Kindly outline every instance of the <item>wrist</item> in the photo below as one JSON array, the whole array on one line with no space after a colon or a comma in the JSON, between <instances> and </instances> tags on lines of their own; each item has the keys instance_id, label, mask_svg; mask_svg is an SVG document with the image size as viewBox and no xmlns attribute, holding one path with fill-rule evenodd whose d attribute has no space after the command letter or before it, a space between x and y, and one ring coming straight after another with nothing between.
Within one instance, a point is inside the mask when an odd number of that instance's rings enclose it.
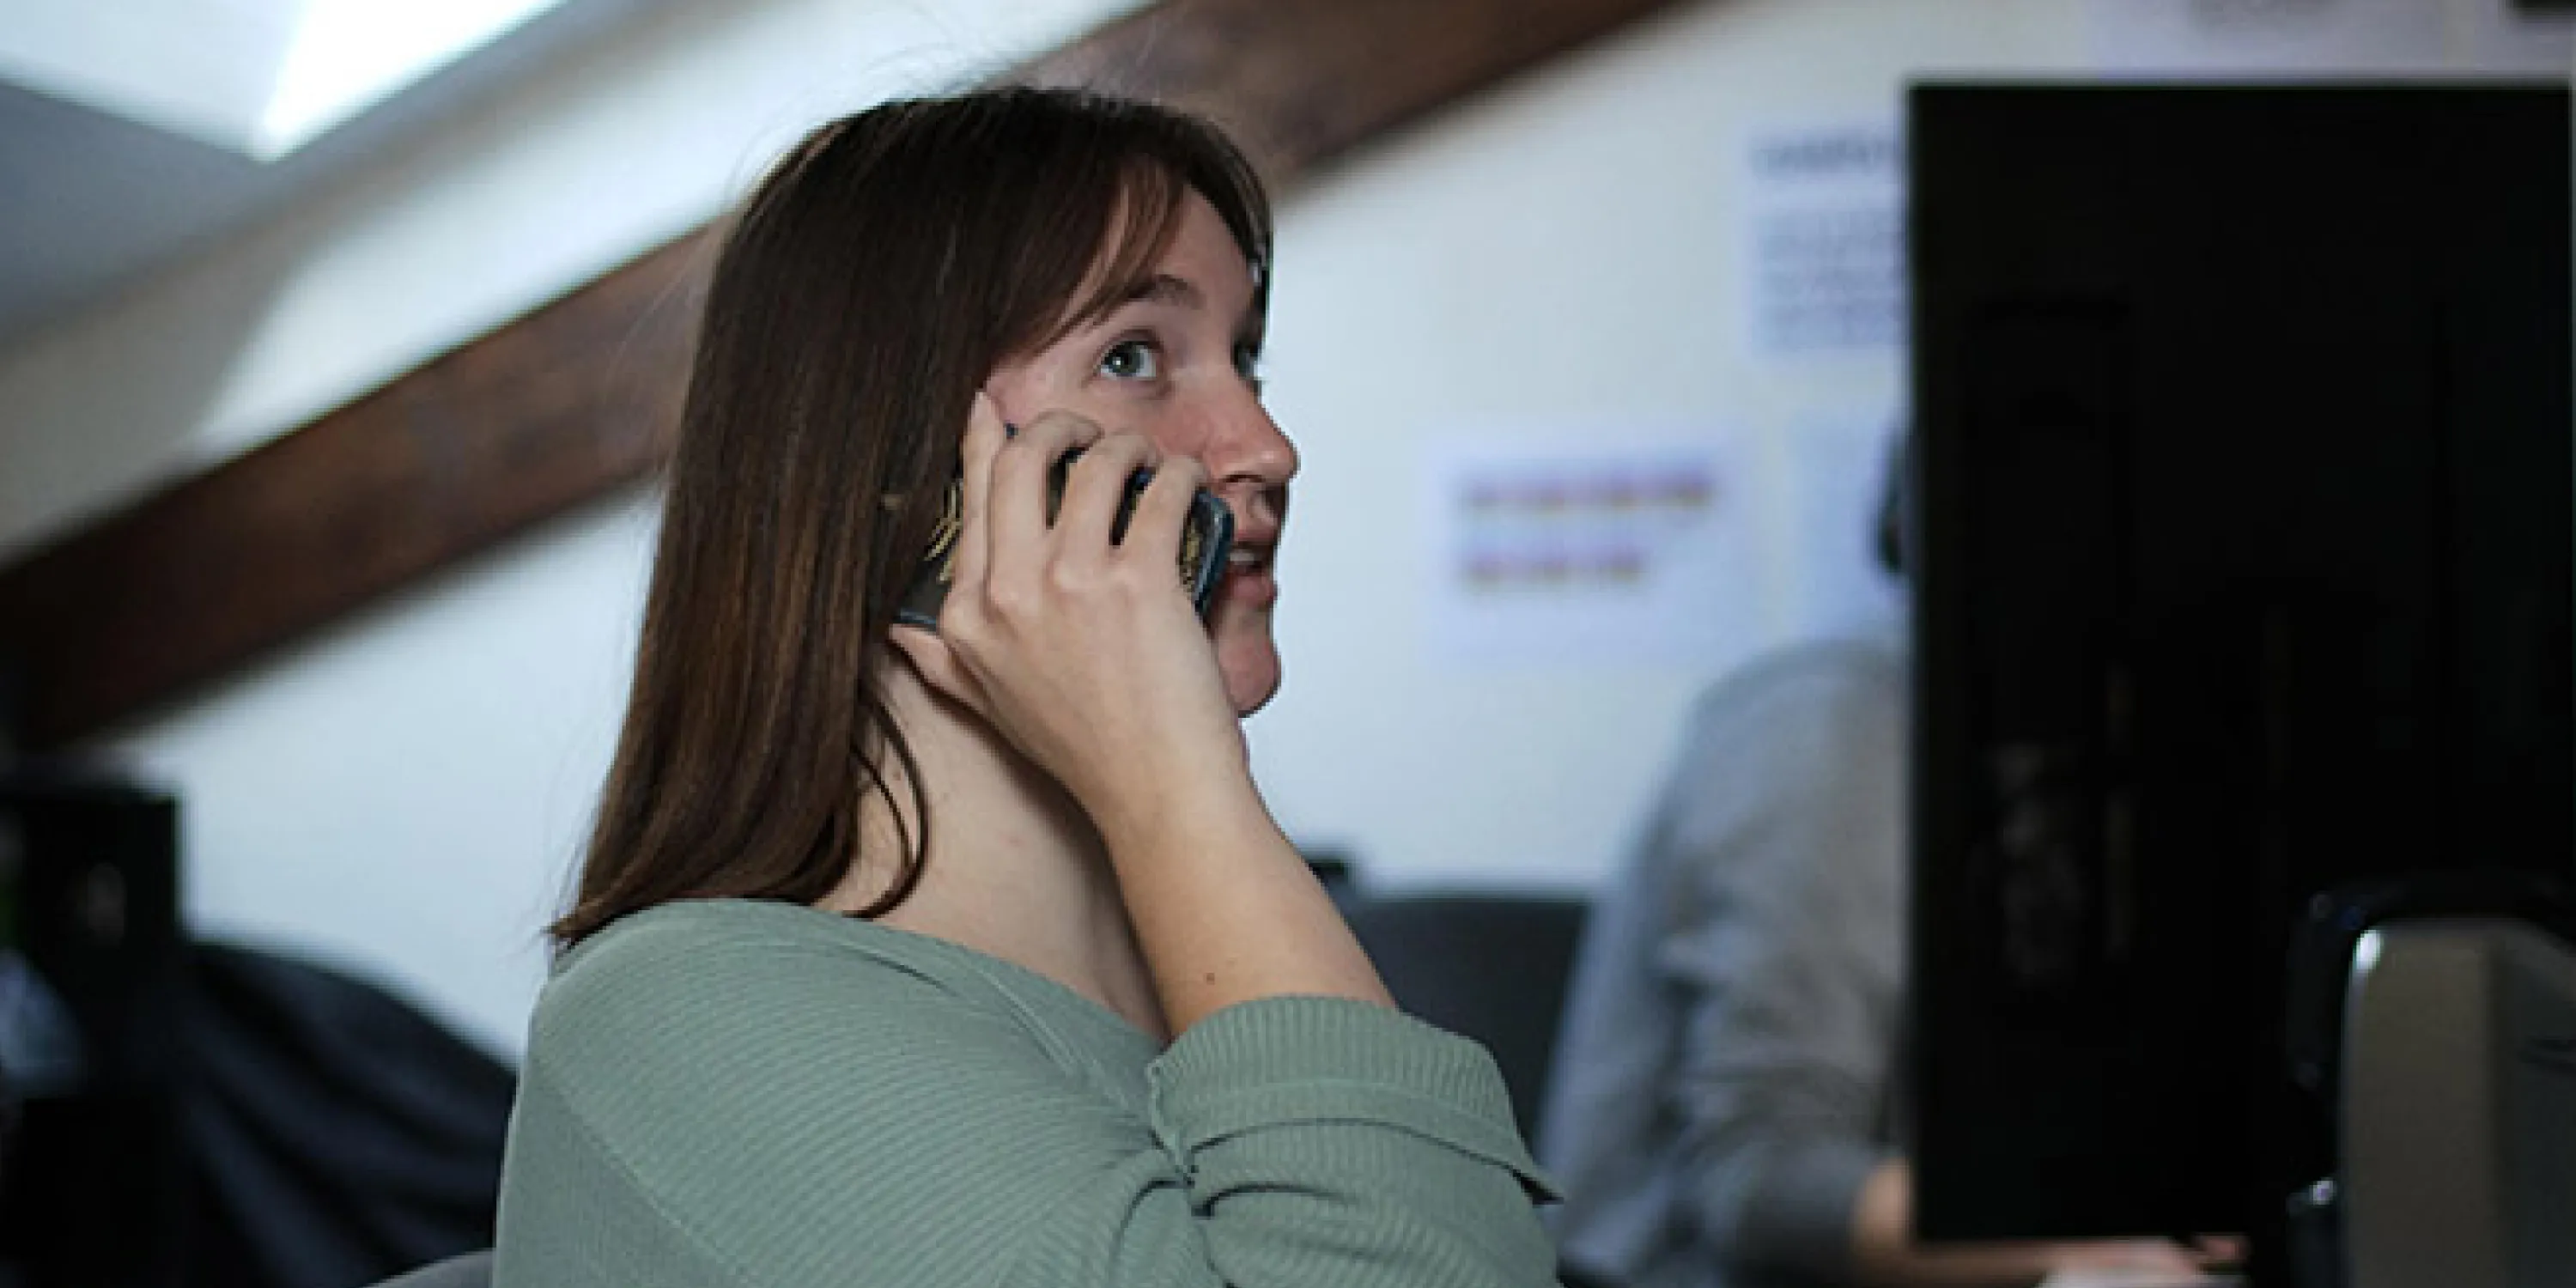
<instances>
[{"instance_id":1,"label":"wrist","mask_svg":"<svg viewBox=\"0 0 2576 1288\"><path fill-rule=\"evenodd\" d=\"M1287 995L1339 997L1391 1007L1392 1000L1329 897L1246 780L1242 793L1163 811L1148 823L1104 834L1113 870L1172 1032L1183 1032L1205 1017L1246 1000Z\"/></svg>"},{"instance_id":2,"label":"wrist","mask_svg":"<svg viewBox=\"0 0 2576 1288\"><path fill-rule=\"evenodd\" d=\"M1126 788L1104 787L1083 802L1122 881L1151 873L1169 862L1196 865L1223 861L1227 855L1254 853L1285 841L1248 775L1239 767L1196 766L1184 772Z\"/></svg>"}]
</instances>

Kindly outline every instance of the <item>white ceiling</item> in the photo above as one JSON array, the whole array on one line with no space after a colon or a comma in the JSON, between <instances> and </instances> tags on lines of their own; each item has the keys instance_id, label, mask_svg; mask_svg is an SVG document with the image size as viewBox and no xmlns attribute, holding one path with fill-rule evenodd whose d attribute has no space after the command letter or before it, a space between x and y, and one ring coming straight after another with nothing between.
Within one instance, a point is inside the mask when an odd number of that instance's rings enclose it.
<instances>
[{"instance_id":1,"label":"white ceiling","mask_svg":"<svg viewBox=\"0 0 2576 1288\"><path fill-rule=\"evenodd\" d=\"M645 12L683 0L562 0L541 12L530 0L419 0L434 19L415 32L452 55L470 31L461 14L515 20L494 39L405 83L399 48L350 48L314 68L315 20L351 10L343 0L0 0L0 276L0 347L169 263L197 246L259 219L392 147L594 43ZM388 0L353 0L381 14L397 7ZM386 74L373 94L356 71ZM297 138L299 123L319 131Z\"/></svg>"},{"instance_id":2,"label":"white ceiling","mask_svg":"<svg viewBox=\"0 0 2576 1288\"><path fill-rule=\"evenodd\" d=\"M91 0L8 0L8 22L0 24L0 75L33 89L271 161L559 4L561 0L122 0L110 6Z\"/></svg>"}]
</instances>

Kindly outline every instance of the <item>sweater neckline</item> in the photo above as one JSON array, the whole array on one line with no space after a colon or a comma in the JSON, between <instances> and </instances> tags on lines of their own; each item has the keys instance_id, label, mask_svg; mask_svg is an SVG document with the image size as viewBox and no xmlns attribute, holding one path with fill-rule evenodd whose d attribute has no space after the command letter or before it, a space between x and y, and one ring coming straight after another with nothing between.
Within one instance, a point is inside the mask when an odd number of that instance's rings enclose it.
<instances>
[{"instance_id":1,"label":"sweater neckline","mask_svg":"<svg viewBox=\"0 0 2576 1288\"><path fill-rule=\"evenodd\" d=\"M1054 978L1026 966L946 938L782 900L731 897L675 900L631 915L658 920L665 915L736 915L863 941L876 940L894 956L926 955L949 958L954 965L977 974L1009 997L1033 988L1083 1018L1109 1041L1135 1047L1146 1061L1159 1054L1166 1045L1109 1007Z\"/></svg>"}]
</instances>

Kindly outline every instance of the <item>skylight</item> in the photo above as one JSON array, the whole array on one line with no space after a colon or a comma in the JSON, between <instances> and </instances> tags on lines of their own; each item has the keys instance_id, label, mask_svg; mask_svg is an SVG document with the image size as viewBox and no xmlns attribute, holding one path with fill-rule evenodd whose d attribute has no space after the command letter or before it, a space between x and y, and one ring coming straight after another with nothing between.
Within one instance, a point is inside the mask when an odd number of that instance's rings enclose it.
<instances>
[{"instance_id":1,"label":"skylight","mask_svg":"<svg viewBox=\"0 0 2576 1288\"><path fill-rule=\"evenodd\" d=\"M269 161L285 155L385 98L562 2L556 0L87 0L7 0L8 21L0 24L0 75L30 88Z\"/></svg>"},{"instance_id":2,"label":"skylight","mask_svg":"<svg viewBox=\"0 0 2576 1288\"><path fill-rule=\"evenodd\" d=\"M306 0L290 45L261 116L251 151L266 160L282 155L405 86L493 40L560 0Z\"/></svg>"}]
</instances>

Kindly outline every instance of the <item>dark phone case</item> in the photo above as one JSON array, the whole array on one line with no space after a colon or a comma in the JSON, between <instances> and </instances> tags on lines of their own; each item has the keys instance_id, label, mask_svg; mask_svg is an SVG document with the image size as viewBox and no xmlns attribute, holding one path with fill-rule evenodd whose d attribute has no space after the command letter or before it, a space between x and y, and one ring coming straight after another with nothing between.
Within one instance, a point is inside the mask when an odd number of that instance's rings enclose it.
<instances>
[{"instance_id":1,"label":"dark phone case","mask_svg":"<svg viewBox=\"0 0 2576 1288\"><path fill-rule=\"evenodd\" d=\"M1204 488L1194 494L1178 547L1177 568L1179 578L1202 620L1206 619L1231 549L1234 523L1229 506ZM935 631L937 616L953 576L954 545L962 523L962 482L951 479L945 495L943 512L915 582L898 608L895 620L899 623ZM1129 487L1112 522L1112 541L1122 540L1136 501L1152 478L1151 469L1138 469L1130 478ZM1049 520L1053 519L1064 488L1068 465L1081 454L1078 450L1058 461L1049 474Z\"/></svg>"}]
</instances>

